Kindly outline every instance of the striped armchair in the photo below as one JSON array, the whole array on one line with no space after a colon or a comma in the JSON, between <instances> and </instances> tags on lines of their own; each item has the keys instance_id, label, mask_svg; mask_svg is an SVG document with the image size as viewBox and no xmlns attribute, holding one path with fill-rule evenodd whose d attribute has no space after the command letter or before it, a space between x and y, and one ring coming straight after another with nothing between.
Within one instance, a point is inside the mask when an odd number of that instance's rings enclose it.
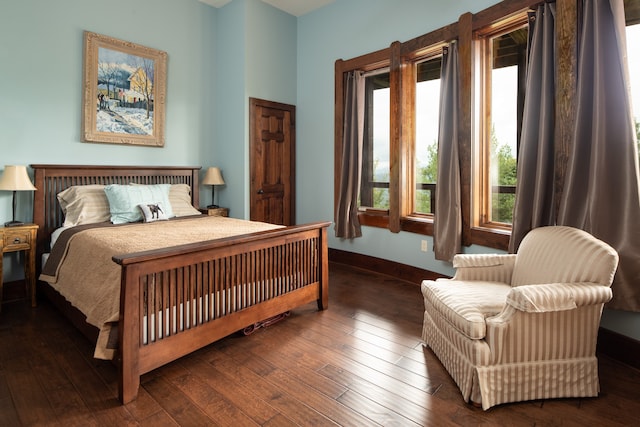
<instances>
[{"instance_id":1,"label":"striped armchair","mask_svg":"<svg viewBox=\"0 0 640 427\"><path fill-rule=\"evenodd\" d=\"M597 360L595 356L597 336L603 305L613 297L610 287L618 264L618 255L612 247L581 230L563 226L534 228L523 240L517 254L458 255L452 260L457 272L452 279L424 280L421 285L425 307L422 338L440 360L460 389L465 400L481 406L484 410L502 403L551 398L597 396L599 389Z\"/></svg>"}]
</instances>

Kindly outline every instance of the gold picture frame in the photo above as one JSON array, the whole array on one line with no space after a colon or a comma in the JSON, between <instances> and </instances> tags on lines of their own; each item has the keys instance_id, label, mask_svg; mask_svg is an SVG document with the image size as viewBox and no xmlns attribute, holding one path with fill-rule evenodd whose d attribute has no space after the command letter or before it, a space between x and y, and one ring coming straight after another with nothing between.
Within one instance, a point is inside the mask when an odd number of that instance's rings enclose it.
<instances>
[{"instance_id":1,"label":"gold picture frame","mask_svg":"<svg viewBox=\"0 0 640 427\"><path fill-rule=\"evenodd\" d=\"M164 130L166 94L166 73L167 53L165 52L92 32L84 31L84 71L82 137L84 142L106 143L163 147L165 140Z\"/></svg>"}]
</instances>

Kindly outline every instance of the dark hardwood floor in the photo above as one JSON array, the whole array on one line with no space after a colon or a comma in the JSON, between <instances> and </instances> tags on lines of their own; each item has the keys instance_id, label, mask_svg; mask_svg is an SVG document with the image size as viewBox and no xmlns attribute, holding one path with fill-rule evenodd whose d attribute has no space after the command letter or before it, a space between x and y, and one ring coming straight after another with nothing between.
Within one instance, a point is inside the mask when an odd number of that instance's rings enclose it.
<instances>
[{"instance_id":1,"label":"dark hardwood floor","mask_svg":"<svg viewBox=\"0 0 640 427\"><path fill-rule=\"evenodd\" d=\"M288 319L246 337L233 335L144 376L138 399L122 407L117 400L116 369L111 363L92 359L93 346L44 299L35 310L25 300L5 304L0 315L0 426L29 425L89 426L145 425L152 426L174 425L191 426L228 425L239 426L346 425L451 426L592 426L637 425L640 412L640 372L606 357L600 356L601 395L597 398L539 401L502 405L485 412L463 402L458 389L433 354L422 346L420 339L423 305L418 285L333 263L330 267L330 303L328 311L318 312L314 303L296 310Z\"/></svg>"}]
</instances>

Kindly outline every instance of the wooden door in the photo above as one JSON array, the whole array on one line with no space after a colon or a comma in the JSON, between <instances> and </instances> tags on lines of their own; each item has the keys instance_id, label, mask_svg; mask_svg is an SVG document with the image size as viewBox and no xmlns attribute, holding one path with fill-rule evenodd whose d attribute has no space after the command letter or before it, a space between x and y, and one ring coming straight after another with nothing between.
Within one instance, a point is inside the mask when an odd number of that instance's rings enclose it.
<instances>
[{"instance_id":1,"label":"wooden door","mask_svg":"<svg viewBox=\"0 0 640 427\"><path fill-rule=\"evenodd\" d=\"M295 188L295 106L258 99L250 98L250 219L284 225L293 225L295 221L295 200L294 196Z\"/></svg>"}]
</instances>

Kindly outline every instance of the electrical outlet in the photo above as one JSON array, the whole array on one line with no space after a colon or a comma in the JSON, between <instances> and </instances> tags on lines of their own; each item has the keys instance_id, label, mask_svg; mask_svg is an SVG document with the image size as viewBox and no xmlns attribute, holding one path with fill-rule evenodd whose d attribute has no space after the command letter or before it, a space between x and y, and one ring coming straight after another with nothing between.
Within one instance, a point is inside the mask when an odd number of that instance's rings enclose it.
<instances>
[{"instance_id":1,"label":"electrical outlet","mask_svg":"<svg viewBox=\"0 0 640 427\"><path fill-rule=\"evenodd\" d=\"M421 243L421 251L423 252L427 252L428 248L428 241L426 240L422 240Z\"/></svg>"}]
</instances>

